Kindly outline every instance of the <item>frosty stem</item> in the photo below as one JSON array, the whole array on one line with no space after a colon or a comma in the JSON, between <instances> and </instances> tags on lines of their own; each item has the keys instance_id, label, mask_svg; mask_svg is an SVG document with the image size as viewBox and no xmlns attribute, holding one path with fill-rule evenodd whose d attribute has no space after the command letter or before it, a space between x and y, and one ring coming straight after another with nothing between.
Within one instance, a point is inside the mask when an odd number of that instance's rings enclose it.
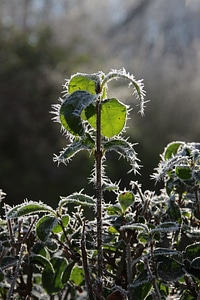
<instances>
[{"instance_id":1,"label":"frosty stem","mask_svg":"<svg viewBox=\"0 0 200 300\"><path fill-rule=\"evenodd\" d=\"M97 277L97 296L100 300L101 299L102 291L102 286L103 264L103 259L102 238L102 178L101 180L102 174L102 159L101 138L101 103L100 96L97 100L96 107L97 116L96 123L96 151L95 155L96 163L96 188L97 204L96 208L97 228L97 252L98 250L97 268L98 272Z\"/></svg>"}]
</instances>

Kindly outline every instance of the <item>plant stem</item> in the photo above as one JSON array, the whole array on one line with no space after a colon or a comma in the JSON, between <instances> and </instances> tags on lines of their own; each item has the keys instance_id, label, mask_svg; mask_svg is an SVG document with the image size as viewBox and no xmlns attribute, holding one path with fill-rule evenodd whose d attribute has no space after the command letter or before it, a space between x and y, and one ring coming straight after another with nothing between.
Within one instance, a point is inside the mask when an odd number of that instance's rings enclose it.
<instances>
[{"instance_id":1,"label":"plant stem","mask_svg":"<svg viewBox=\"0 0 200 300\"><path fill-rule=\"evenodd\" d=\"M15 269L15 271L13 275L13 279L10 287L8 292L6 300L11 300L13 295L12 296L14 288L17 280L17 278L19 271L20 266L22 262L23 257L25 249L26 249L25 246L26 245L22 245L20 250L19 259Z\"/></svg>"},{"instance_id":2,"label":"plant stem","mask_svg":"<svg viewBox=\"0 0 200 300\"><path fill-rule=\"evenodd\" d=\"M196 203L197 207L197 213L199 216L200 212L200 207L198 193L198 186L195 186L194 192L195 194Z\"/></svg>"},{"instance_id":3,"label":"plant stem","mask_svg":"<svg viewBox=\"0 0 200 300\"><path fill-rule=\"evenodd\" d=\"M84 222L82 231L81 244L81 248L83 263L84 272L85 276L85 281L86 287L88 298L90 300L94 300L94 296L92 288L92 284L91 284L89 268L87 255L85 241L85 222Z\"/></svg>"},{"instance_id":4,"label":"plant stem","mask_svg":"<svg viewBox=\"0 0 200 300\"><path fill-rule=\"evenodd\" d=\"M102 159L101 138L101 105L100 96L97 100L96 107L97 116L96 125L97 130L96 131L96 151L95 155L96 163L96 188L97 204L96 208L97 228L97 249L98 253L97 266L97 295L102 295L102 287L103 265L103 258L102 237L102 177Z\"/></svg>"},{"instance_id":5,"label":"plant stem","mask_svg":"<svg viewBox=\"0 0 200 300\"><path fill-rule=\"evenodd\" d=\"M131 255L131 251L130 244L128 241L128 244L126 246L126 256L127 272L127 276L128 286L129 300L133 300L134 299L133 296L133 292L131 288L132 274L132 268Z\"/></svg>"},{"instance_id":6,"label":"plant stem","mask_svg":"<svg viewBox=\"0 0 200 300\"><path fill-rule=\"evenodd\" d=\"M12 227L11 221L9 218L7 221L9 235L10 237L12 248L12 255L15 256L16 254L16 250L14 246L15 244L15 240Z\"/></svg>"},{"instance_id":7,"label":"plant stem","mask_svg":"<svg viewBox=\"0 0 200 300\"><path fill-rule=\"evenodd\" d=\"M148 259L144 259L146 260L144 261L147 267L148 272L150 277L151 282L154 288L156 300L161 300L162 297L161 296L160 291L157 284L155 276L152 274L151 267L150 267Z\"/></svg>"}]
</instances>

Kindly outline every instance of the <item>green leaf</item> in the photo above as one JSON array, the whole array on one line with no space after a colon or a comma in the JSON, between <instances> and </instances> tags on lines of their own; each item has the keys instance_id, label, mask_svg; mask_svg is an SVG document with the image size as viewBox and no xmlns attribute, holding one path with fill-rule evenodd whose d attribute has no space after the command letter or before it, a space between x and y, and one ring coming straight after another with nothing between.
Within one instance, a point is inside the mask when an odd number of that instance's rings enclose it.
<instances>
[{"instance_id":1,"label":"green leaf","mask_svg":"<svg viewBox=\"0 0 200 300\"><path fill-rule=\"evenodd\" d=\"M123 212L125 212L132 204L133 206L133 204L135 200L135 198L134 194L130 191L126 191L124 192L120 194L119 193L118 200Z\"/></svg>"},{"instance_id":2,"label":"green leaf","mask_svg":"<svg viewBox=\"0 0 200 300\"><path fill-rule=\"evenodd\" d=\"M75 264L75 261L73 261L69 263L65 269L63 273L62 280L62 281L64 284L68 282L71 275L71 272Z\"/></svg>"},{"instance_id":3,"label":"green leaf","mask_svg":"<svg viewBox=\"0 0 200 300\"><path fill-rule=\"evenodd\" d=\"M41 202L37 202L29 201L31 202L26 202L22 204L16 206L8 211L7 216L7 218L16 218L32 214L36 214L42 212L48 212L55 213L55 212L51 207L46 205Z\"/></svg>"},{"instance_id":4,"label":"green leaf","mask_svg":"<svg viewBox=\"0 0 200 300\"><path fill-rule=\"evenodd\" d=\"M68 93L71 94L76 91L79 90L87 91L88 92L92 94L96 94L96 91L98 87L99 84L100 86L100 75L102 76L103 74L88 74L78 73L74 75L73 75L69 81L68 84Z\"/></svg>"},{"instance_id":5,"label":"green leaf","mask_svg":"<svg viewBox=\"0 0 200 300\"><path fill-rule=\"evenodd\" d=\"M176 256L181 254L176 250L171 249L167 248L158 248L154 250L154 255L158 256L159 255L167 255L174 256L172 255Z\"/></svg>"},{"instance_id":6,"label":"green leaf","mask_svg":"<svg viewBox=\"0 0 200 300\"><path fill-rule=\"evenodd\" d=\"M194 229L190 228L190 230L186 230L186 234L191 240L196 241L200 241L200 230L196 229Z\"/></svg>"},{"instance_id":7,"label":"green leaf","mask_svg":"<svg viewBox=\"0 0 200 300\"><path fill-rule=\"evenodd\" d=\"M111 226L108 227L108 232L112 234L118 234L119 233L116 229L115 227Z\"/></svg>"},{"instance_id":8,"label":"green leaf","mask_svg":"<svg viewBox=\"0 0 200 300\"><path fill-rule=\"evenodd\" d=\"M60 121L63 127L72 134L76 136L76 134L80 136L84 134L84 127L82 122L81 115L82 111L97 98L97 96L85 91L76 91L69 95L68 95L61 105L60 110Z\"/></svg>"},{"instance_id":9,"label":"green leaf","mask_svg":"<svg viewBox=\"0 0 200 300\"><path fill-rule=\"evenodd\" d=\"M45 241L47 240L53 228L57 225L58 221L58 218L53 216L46 215L39 219L39 220L36 225L36 233L39 239L44 242Z\"/></svg>"},{"instance_id":10,"label":"green leaf","mask_svg":"<svg viewBox=\"0 0 200 300\"><path fill-rule=\"evenodd\" d=\"M62 227L63 226L65 228L66 228L69 222L70 218L70 217L69 215L66 215L62 216L61 220L59 220L59 223L58 223L53 227L52 232L55 233L59 233L63 231L63 229ZM62 223L62 226L60 225L61 221Z\"/></svg>"},{"instance_id":11,"label":"green leaf","mask_svg":"<svg viewBox=\"0 0 200 300\"><path fill-rule=\"evenodd\" d=\"M150 292L152 288L152 285L149 279L149 275L148 275L146 270L144 270L133 282L130 287L130 293L132 293L133 297L134 300L142 300L146 299L146 298Z\"/></svg>"},{"instance_id":12,"label":"green leaf","mask_svg":"<svg viewBox=\"0 0 200 300\"><path fill-rule=\"evenodd\" d=\"M43 267L44 269L44 267L52 272L53 272L53 266L49 260L49 259L43 256L44 255L36 254L32 254L30 257L30 262L33 264L35 264Z\"/></svg>"},{"instance_id":13,"label":"green leaf","mask_svg":"<svg viewBox=\"0 0 200 300\"><path fill-rule=\"evenodd\" d=\"M151 291L152 290L152 286L151 282L145 282L133 289L132 293L134 298L132 299L137 300L145 300Z\"/></svg>"},{"instance_id":14,"label":"green leaf","mask_svg":"<svg viewBox=\"0 0 200 300\"><path fill-rule=\"evenodd\" d=\"M95 143L93 139L91 138L89 134L86 134L79 139L72 142L67 148L62 151L58 157L56 155L56 160L59 162L68 162L70 159L71 158L80 151L82 150L86 150L90 151L95 148Z\"/></svg>"},{"instance_id":15,"label":"green leaf","mask_svg":"<svg viewBox=\"0 0 200 300\"><path fill-rule=\"evenodd\" d=\"M200 270L200 257L196 257L196 258L192 260L191 265L191 267L196 269Z\"/></svg>"},{"instance_id":16,"label":"green leaf","mask_svg":"<svg viewBox=\"0 0 200 300\"><path fill-rule=\"evenodd\" d=\"M115 191L119 189L119 185L117 183L113 183L109 180L105 181L104 181L102 185L102 190L105 191Z\"/></svg>"},{"instance_id":17,"label":"green leaf","mask_svg":"<svg viewBox=\"0 0 200 300\"><path fill-rule=\"evenodd\" d=\"M178 141L170 143L169 143L165 149L164 152L164 159L167 160L171 158L172 158L172 156L176 155L178 150L180 146L184 144L183 142L176 142Z\"/></svg>"},{"instance_id":18,"label":"green leaf","mask_svg":"<svg viewBox=\"0 0 200 300\"><path fill-rule=\"evenodd\" d=\"M177 223L173 222L164 222L159 225L155 227L157 228L151 230L151 233L158 232L173 232L179 230L179 227Z\"/></svg>"},{"instance_id":19,"label":"green leaf","mask_svg":"<svg viewBox=\"0 0 200 300\"><path fill-rule=\"evenodd\" d=\"M137 155L133 147L134 145L125 140L121 139L116 139L109 141L104 144L104 150L109 151L113 151L117 152L120 156L124 157L131 165L133 170L137 170L139 167L137 163L138 160Z\"/></svg>"},{"instance_id":20,"label":"green leaf","mask_svg":"<svg viewBox=\"0 0 200 300\"><path fill-rule=\"evenodd\" d=\"M111 206L105 208L109 216L110 215L122 215L122 211L121 208L115 205Z\"/></svg>"},{"instance_id":21,"label":"green leaf","mask_svg":"<svg viewBox=\"0 0 200 300\"><path fill-rule=\"evenodd\" d=\"M140 223L134 223L130 225L125 225L121 226L120 230L124 230L125 231L129 230L134 231L134 230L147 232L148 234L148 226L144 224Z\"/></svg>"},{"instance_id":22,"label":"green leaf","mask_svg":"<svg viewBox=\"0 0 200 300\"><path fill-rule=\"evenodd\" d=\"M106 253L106 249L107 250L109 251L109 255L111 252L115 253L117 251L118 247L115 247L113 244L112 246L108 244L104 245L103 244L103 248Z\"/></svg>"},{"instance_id":23,"label":"green leaf","mask_svg":"<svg viewBox=\"0 0 200 300\"><path fill-rule=\"evenodd\" d=\"M149 234L145 232L142 232L138 234L137 239L138 239L140 243L146 244L150 239L150 238Z\"/></svg>"},{"instance_id":24,"label":"green leaf","mask_svg":"<svg viewBox=\"0 0 200 300\"><path fill-rule=\"evenodd\" d=\"M125 125L126 121L127 111L127 107L123 104L117 99L115 98L110 98L112 99L107 99L101 102L101 134L104 136L109 138L118 135L123 129ZM88 121L93 128L96 129L96 110L94 106L90 105L85 111L85 115Z\"/></svg>"},{"instance_id":25,"label":"green leaf","mask_svg":"<svg viewBox=\"0 0 200 300\"><path fill-rule=\"evenodd\" d=\"M48 257L49 255L49 254L45 246L44 245L44 244L38 242L34 244L32 249L32 253L37 254L39 254L45 257Z\"/></svg>"},{"instance_id":26,"label":"green leaf","mask_svg":"<svg viewBox=\"0 0 200 300\"><path fill-rule=\"evenodd\" d=\"M192 177L192 171L190 167L186 166L176 166L175 171L177 175L179 178L184 180L191 179Z\"/></svg>"},{"instance_id":27,"label":"green leaf","mask_svg":"<svg viewBox=\"0 0 200 300\"><path fill-rule=\"evenodd\" d=\"M83 90L88 92L92 94L95 94L101 92L102 96L100 96L104 99L106 98L107 92L107 86L105 85L101 91L100 89L100 85L102 80L104 79L105 75L104 73L100 71L100 72L92 74L77 73L71 77L68 83L68 93L70 94L78 90Z\"/></svg>"},{"instance_id":28,"label":"green leaf","mask_svg":"<svg viewBox=\"0 0 200 300\"><path fill-rule=\"evenodd\" d=\"M190 294L190 292L186 291L185 290L181 296L180 300L196 300L196 295L195 297Z\"/></svg>"},{"instance_id":29,"label":"green leaf","mask_svg":"<svg viewBox=\"0 0 200 300\"><path fill-rule=\"evenodd\" d=\"M50 252L55 252L59 249L59 245L57 241L55 240L57 239L53 239L53 238L51 239L47 239L49 240L45 241L45 245Z\"/></svg>"},{"instance_id":30,"label":"green leaf","mask_svg":"<svg viewBox=\"0 0 200 300\"><path fill-rule=\"evenodd\" d=\"M181 212L180 208L177 203L176 203L174 198L170 198L170 200L168 202L168 211L167 211L169 214L170 218L179 224L183 223L182 222L182 219Z\"/></svg>"},{"instance_id":31,"label":"green leaf","mask_svg":"<svg viewBox=\"0 0 200 300\"><path fill-rule=\"evenodd\" d=\"M164 256L159 256L158 267L158 274L161 279L166 282L176 281L177 280L184 276L185 272L184 273L183 265L177 261L170 257Z\"/></svg>"},{"instance_id":32,"label":"green leaf","mask_svg":"<svg viewBox=\"0 0 200 300\"><path fill-rule=\"evenodd\" d=\"M160 282L159 283L159 289L161 297L161 299L166 299L169 294L170 291L169 290L168 284L167 286L164 282L164 284ZM153 297L149 298L146 299L148 300L153 300Z\"/></svg>"},{"instance_id":33,"label":"green leaf","mask_svg":"<svg viewBox=\"0 0 200 300\"><path fill-rule=\"evenodd\" d=\"M75 285L80 286L84 279L84 273L83 268L77 266L75 267L74 267L71 273L70 279Z\"/></svg>"},{"instance_id":34,"label":"green leaf","mask_svg":"<svg viewBox=\"0 0 200 300\"><path fill-rule=\"evenodd\" d=\"M16 266L16 265L18 261L18 259L14 257L8 256L4 256L1 262L1 269L5 270L4 269Z\"/></svg>"},{"instance_id":35,"label":"green leaf","mask_svg":"<svg viewBox=\"0 0 200 300\"><path fill-rule=\"evenodd\" d=\"M59 207L60 209L64 206L70 203L77 205L88 206L94 206L95 204L95 200L91 197L87 195L79 193L73 193L73 194L66 197L61 197L61 199L59 203Z\"/></svg>"},{"instance_id":36,"label":"green leaf","mask_svg":"<svg viewBox=\"0 0 200 300\"><path fill-rule=\"evenodd\" d=\"M190 245L186 247L185 252L185 257L189 260L191 261L197 257L200 257L200 243L197 243Z\"/></svg>"},{"instance_id":37,"label":"green leaf","mask_svg":"<svg viewBox=\"0 0 200 300\"><path fill-rule=\"evenodd\" d=\"M115 216L114 221L113 223L112 221L112 226L114 226L118 231L124 222L124 217L121 215L119 216L116 218Z\"/></svg>"},{"instance_id":38,"label":"green leaf","mask_svg":"<svg viewBox=\"0 0 200 300\"><path fill-rule=\"evenodd\" d=\"M44 268L42 275L42 283L44 288L49 295L52 295L57 293L63 289L64 285L62 281L62 277L65 269L67 265L67 263L66 259L59 257L54 257L51 259L51 263L53 267L53 271L48 268Z\"/></svg>"}]
</instances>

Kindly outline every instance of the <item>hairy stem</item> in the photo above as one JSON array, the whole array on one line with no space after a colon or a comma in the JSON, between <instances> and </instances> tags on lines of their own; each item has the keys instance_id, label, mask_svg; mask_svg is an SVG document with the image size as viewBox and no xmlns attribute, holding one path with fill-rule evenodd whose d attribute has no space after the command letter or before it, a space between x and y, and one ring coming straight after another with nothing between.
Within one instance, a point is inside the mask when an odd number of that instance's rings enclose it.
<instances>
[{"instance_id":1,"label":"hairy stem","mask_svg":"<svg viewBox=\"0 0 200 300\"><path fill-rule=\"evenodd\" d=\"M96 162L96 181L97 205L96 209L97 227L97 249L98 253L97 270L97 294L100 295L102 294L102 287L103 265L103 259L102 238L102 177L102 172L101 174L102 166L102 159L101 138L101 102L99 97L96 104L97 119L96 123L97 122L96 126L97 130L96 135L96 152L95 156Z\"/></svg>"}]
</instances>

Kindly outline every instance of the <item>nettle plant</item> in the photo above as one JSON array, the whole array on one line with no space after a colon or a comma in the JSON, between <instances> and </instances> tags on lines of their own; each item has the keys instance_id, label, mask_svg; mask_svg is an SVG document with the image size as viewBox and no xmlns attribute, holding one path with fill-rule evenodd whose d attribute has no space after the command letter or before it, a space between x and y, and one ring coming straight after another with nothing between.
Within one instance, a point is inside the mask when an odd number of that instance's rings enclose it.
<instances>
[{"instance_id":1,"label":"nettle plant","mask_svg":"<svg viewBox=\"0 0 200 300\"><path fill-rule=\"evenodd\" d=\"M130 108L116 98L108 98L108 82L114 79L127 79L140 104L140 114L144 114L145 101L142 81L138 81L124 70L113 70L107 74L100 72L91 75L79 73L72 76L64 85L64 94L59 104L54 105L55 121L59 122L68 142L66 148L53 158L58 164L63 163L67 165L71 158L81 150L86 150L94 159L94 168L89 179L94 185L94 196L86 195L83 190L61 198L55 210L42 202L27 201L12 208L5 204L5 218L1 219L0 292L2 299L70 299L108 300L125 299L135 300L172 299L190 300L200 299L200 203L199 193L200 175L200 143L171 142L164 150L158 167L152 177L157 181L162 180L165 186L158 195L152 191L143 191L141 185L135 181L131 181L128 189L120 190L120 183L113 183L106 174L105 168L108 152L114 151L129 162L132 174L139 172L140 166L134 146L124 135ZM112 203L105 199L105 192L114 193L115 199Z\"/></svg>"}]
</instances>

